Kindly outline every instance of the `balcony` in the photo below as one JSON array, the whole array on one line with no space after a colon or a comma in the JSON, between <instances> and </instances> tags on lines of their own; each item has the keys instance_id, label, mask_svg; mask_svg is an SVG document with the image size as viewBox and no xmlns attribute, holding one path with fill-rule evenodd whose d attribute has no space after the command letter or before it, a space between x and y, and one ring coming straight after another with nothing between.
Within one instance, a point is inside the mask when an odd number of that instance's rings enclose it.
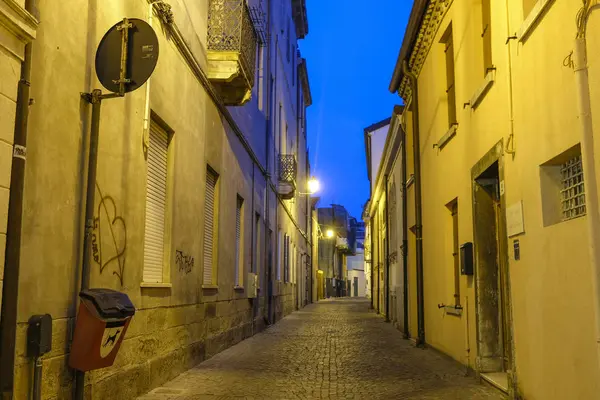
<instances>
[{"instance_id":1,"label":"balcony","mask_svg":"<svg viewBox=\"0 0 600 400\"><path fill-rule=\"evenodd\" d=\"M295 195L297 171L297 162L294 155L288 155L280 154L278 162L278 194L284 199L292 199Z\"/></svg>"},{"instance_id":2,"label":"balcony","mask_svg":"<svg viewBox=\"0 0 600 400\"><path fill-rule=\"evenodd\" d=\"M254 83L256 58L257 35L251 19L251 15L245 0L209 0L208 30L207 45L208 77L221 97L225 105L236 106L242 105L249 101Z\"/></svg>"}]
</instances>

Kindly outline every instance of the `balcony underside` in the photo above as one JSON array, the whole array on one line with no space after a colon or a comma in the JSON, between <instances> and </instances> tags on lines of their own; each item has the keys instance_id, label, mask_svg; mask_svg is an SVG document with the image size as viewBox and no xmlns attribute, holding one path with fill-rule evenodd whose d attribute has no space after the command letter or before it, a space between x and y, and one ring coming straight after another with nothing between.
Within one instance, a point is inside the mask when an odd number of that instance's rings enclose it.
<instances>
[{"instance_id":1,"label":"balcony underside","mask_svg":"<svg viewBox=\"0 0 600 400\"><path fill-rule=\"evenodd\" d=\"M296 189L294 184L293 183L283 182L279 182L277 189L277 191L281 198L285 200L289 200L294 198Z\"/></svg>"},{"instance_id":2,"label":"balcony underside","mask_svg":"<svg viewBox=\"0 0 600 400\"><path fill-rule=\"evenodd\" d=\"M242 66L241 53L233 51L229 52L219 51L208 51L207 57L208 61L208 77L221 97L225 105L232 105L239 106L245 104L250 100L252 91L252 82L248 77Z\"/></svg>"}]
</instances>

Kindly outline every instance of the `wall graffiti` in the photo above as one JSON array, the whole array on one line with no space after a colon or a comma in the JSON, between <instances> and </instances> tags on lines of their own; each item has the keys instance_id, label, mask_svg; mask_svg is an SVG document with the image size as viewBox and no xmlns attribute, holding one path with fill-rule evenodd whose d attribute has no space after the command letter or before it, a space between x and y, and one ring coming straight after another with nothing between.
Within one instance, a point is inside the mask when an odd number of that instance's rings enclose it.
<instances>
[{"instance_id":1,"label":"wall graffiti","mask_svg":"<svg viewBox=\"0 0 600 400\"><path fill-rule=\"evenodd\" d=\"M186 255L183 251L179 250L176 250L176 263L180 272L185 272L183 273L188 274L192 271L194 264L194 257L190 255Z\"/></svg>"},{"instance_id":2,"label":"wall graffiti","mask_svg":"<svg viewBox=\"0 0 600 400\"><path fill-rule=\"evenodd\" d=\"M99 194L100 200L94 220L94 227L92 239L92 255L94 262L99 265L101 275L108 267L119 280L121 286L123 286L126 259L127 239L127 229L125 220L119 214L114 199L110 196L104 196L97 182L96 187Z\"/></svg>"}]
</instances>

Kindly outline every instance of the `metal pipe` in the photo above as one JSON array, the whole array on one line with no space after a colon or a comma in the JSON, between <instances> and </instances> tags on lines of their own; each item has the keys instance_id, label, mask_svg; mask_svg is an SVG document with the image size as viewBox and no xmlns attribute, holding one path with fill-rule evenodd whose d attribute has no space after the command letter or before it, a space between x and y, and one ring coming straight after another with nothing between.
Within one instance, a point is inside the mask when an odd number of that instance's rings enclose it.
<instances>
[{"instance_id":1,"label":"metal pipe","mask_svg":"<svg viewBox=\"0 0 600 400\"><path fill-rule=\"evenodd\" d=\"M264 218L265 232L264 252L265 256L264 280L267 287L264 294L264 306L267 313L266 320L269 324L271 320L271 310L270 287L271 283L269 278L272 277L272 264L270 261L272 260L269 241L273 239L269 232L270 227L269 220L269 199L270 195L269 191L268 182L270 178L270 162L269 152L270 140L271 102L271 78L270 74L271 64L271 47L270 43L271 21L271 0L267 0L267 29L266 36L267 42L267 59L265 63L265 71L264 78L266 81L266 89L264 92L266 97L265 106L266 113L265 130L265 163L266 167L263 175L265 179L265 214Z\"/></svg>"},{"instance_id":2,"label":"metal pipe","mask_svg":"<svg viewBox=\"0 0 600 400\"><path fill-rule=\"evenodd\" d=\"M406 60L403 65L404 74L409 77L411 82L413 113L413 139L415 202L416 259L417 275L418 335L417 346L425 346L424 306L423 261L422 228L421 180L420 151L419 124L418 84L417 76L409 70Z\"/></svg>"},{"instance_id":3,"label":"metal pipe","mask_svg":"<svg viewBox=\"0 0 600 400\"><path fill-rule=\"evenodd\" d=\"M586 54L586 41L585 36L581 35L575 40L574 58L577 95L577 104L580 127L582 160L586 189L585 194L588 232L589 236L588 247L592 274L593 304L595 319L595 344L598 362L600 365L600 221L597 181L595 164L592 115Z\"/></svg>"},{"instance_id":4,"label":"metal pipe","mask_svg":"<svg viewBox=\"0 0 600 400\"><path fill-rule=\"evenodd\" d=\"M91 93L92 111L90 137L90 145L88 161L88 172L86 194L85 231L84 235L81 280L81 291L85 290L89 288L90 274L90 262L92 247L92 238L94 226L94 219L96 179L100 121L101 101L102 90L96 89ZM81 400L84 398L85 378L85 372L77 370L75 372L75 400Z\"/></svg>"},{"instance_id":5,"label":"metal pipe","mask_svg":"<svg viewBox=\"0 0 600 400\"><path fill-rule=\"evenodd\" d=\"M370 230L371 252L370 257L371 265L370 269L371 275L370 287L371 295L371 309L375 309L374 286L374 255L375 251L374 246L374 221L372 216L370 216Z\"/></svg>"},{"instance_id":6,"label":"metal pipe","mask_svg":"<svg viewBox=\"0 0 600 400\"><path fill-rule=\"evenodd\" d=\"M406 152L406 131L402 128L401 157L401 170L402 206L402 239L403 285L403 335L404 339L408 339L410 335L409 330L408 285L408 243L407 239L408 233L407 210L407 192Z\"/></svg>"},{"instance_id":7,"label":"metal pipe","mask_svg":"<svg viewBox=\"0 0 600 400\"><path fill-rule=\"evenodd\" d=\"M34 361L34 370L33 383L33 387L32 400L41 400L41 395L42 375L43 365L41 357L36 357Z\"/></svg>"},{"instance_id":8,"label":"metal pipe","mask_svg":"<svg viewBox=\"0 0 600 400\"><path fill-rule=\"evenodd\" d=\"M376 278L377 282L377 312L379 315L380 311L380 255L380 243L381 239L380 230L381 228L378 223L377 230L377 274ZM376 209L378 208L379 204L377 204Z\"/></svg>"},{"instance_id":9,"label":"metal pipe","mask_svg":"<svg viewBox=\"0 0 600 400\"><path fill-rule=\"evenodd\" d=\"M30 88L33 42L25 45L23 58L18 86L14 132L13 158L12 159L6 241L5 245L4 276L2 296L0 327L0 388L0 397L12 397L14 381L15 352L18 306L18 297L22 224L23 201L28 123L30 100ZM37 14L36 0L26 0L25 9L32 14Z\"/></svg>"},{"instance_id":10,"label":"metal pipe","mask_svg":"<svg viewBox=\"0 0 600 400\"><path fill-rule=\"evenodd\" d=\"M465 310L466 318L466 336L465 334L466 342L465 346L466 356L466 367L465 376L468 375L470 366L470 342L469 321L469 307L468 296L466 296Z\"/></svg>"},{"instance_id":11,"label":"metal pipe","mask_svg":"<svg viewBox=\"0 0 600 400\"><path fill-rule=\"evenodd\" d=\"M390 271L389 262L389 230L390 226L389 221L388 188L388 183L389 177L386 173L384 177L385 183L385 209L386 229L386 233L385 250L384 248L385 256L385 318L386 322L390 322L389 311L390 294L389 287L389 275Z\"/></svg>"}]
</instances>

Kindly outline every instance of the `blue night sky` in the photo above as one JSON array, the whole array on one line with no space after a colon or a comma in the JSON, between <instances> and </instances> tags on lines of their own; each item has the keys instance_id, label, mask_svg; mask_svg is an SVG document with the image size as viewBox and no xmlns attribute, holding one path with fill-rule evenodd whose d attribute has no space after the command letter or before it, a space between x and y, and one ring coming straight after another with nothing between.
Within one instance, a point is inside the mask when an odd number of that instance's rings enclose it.
<instances>
[{"instance_id":1,"label":"blue night sky","mask_svg":"<svg viewBox=\"0 0 600 400\"><path fill-rule=\"evenodd\" d=\"M375 0L369 3L362 0L307 0L309 34L299 45L303 57L306 58L313 101L307 112L311 170L321 183L319 206L325 207L332 203L344 205L352 215L360 220L363 205L369 197L369 184L367 176L363 132L364 128L390 116L394 105L401 102L400 97L389 92L388 88L412 5L412 1L391 0Z\"/></svg>"}]
</instances>

